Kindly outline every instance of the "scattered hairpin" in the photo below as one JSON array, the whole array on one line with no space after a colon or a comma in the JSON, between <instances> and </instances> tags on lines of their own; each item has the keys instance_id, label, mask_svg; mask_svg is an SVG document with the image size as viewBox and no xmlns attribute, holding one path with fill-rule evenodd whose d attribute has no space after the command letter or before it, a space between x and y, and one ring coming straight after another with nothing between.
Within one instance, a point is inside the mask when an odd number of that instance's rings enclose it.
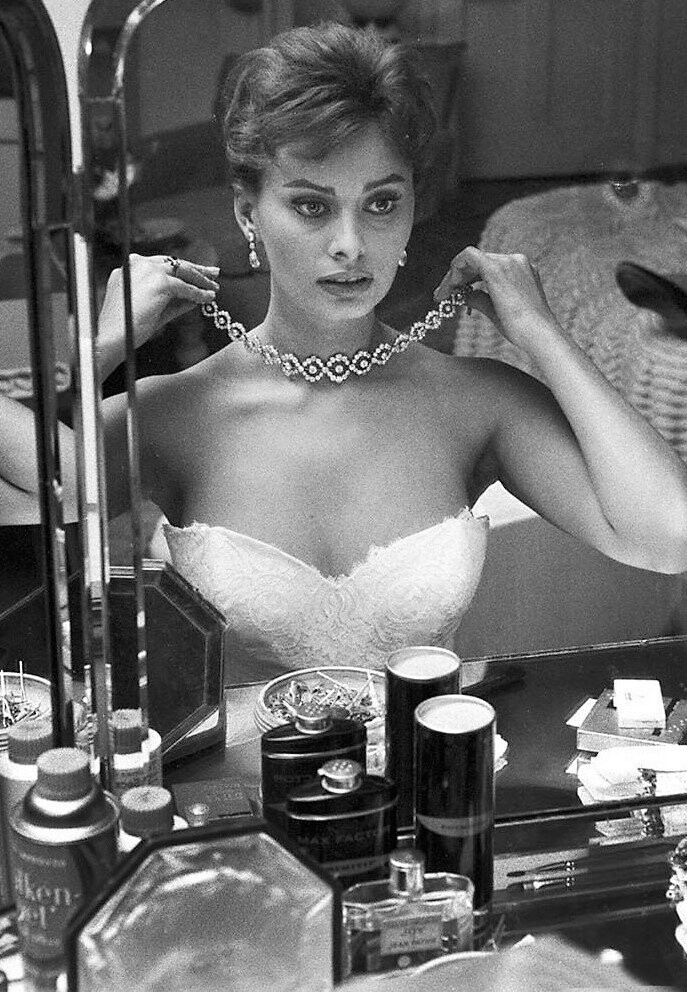
<instances>
[{"instance_id":1,"label":"scattered hairpin","mask_svg":"<svg viewBox=\"0 0 687 992\"><path fill-rule=\"evenodd\" d=\"M365 723L384 715L384 707L379 698L371 675L358 687L353 687L340 682L326 673L318 671L314 677L320 681L309 680L307 683L296 678L292 679L285 690L275 693L266 701L269 708L275 715L288 720L292 719L297 708L305 702L344 712L350 718Z\"/></svg>"},{"instance_id":2,"label":"scattered hairpin","mask_svg":"<svg viewBox=\"0 0 687 992\"><path fill-rule=\"evenodd\" d=\"M7 673L13 680L19 679L18 689L9 689L8 682L4 669L0 670L0 728L5 729L26 719L35 718L44 715L44 711L41 706L30 703L27 698L24 680L23 662L19 661L19 673Z\"/></svg>"}]
</instances>

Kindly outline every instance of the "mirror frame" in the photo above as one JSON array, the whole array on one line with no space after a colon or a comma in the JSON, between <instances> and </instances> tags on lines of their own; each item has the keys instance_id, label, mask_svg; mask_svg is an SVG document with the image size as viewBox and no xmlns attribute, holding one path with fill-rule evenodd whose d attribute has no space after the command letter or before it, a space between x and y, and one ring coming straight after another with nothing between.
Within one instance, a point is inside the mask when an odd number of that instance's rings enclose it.
<instances>
[{"instance_id":1,"label":"mirror frame","mask_svg":"<svg viewBox=\"0 0 687 992\"><path fill-rule=\"evenodd\" d=\"M55 374L55 349L50 298L50 269L51 237L62 236L65 240L66 287L70 314L74 314L75 289L73 255L73 225L72 168L68 101L63 61L57 37L44 5L34 0L6 0L0 7L0 33L11 61L18 115L20 152L20 191L22 226L22 246L26 267L28 322L35 414L39 504L42 533L41 565L43 580L51 688L54 743L58 746L72 744L74 737L70 626L67 593L66 539L62 496Z\"/></svg>"}]
</instances>

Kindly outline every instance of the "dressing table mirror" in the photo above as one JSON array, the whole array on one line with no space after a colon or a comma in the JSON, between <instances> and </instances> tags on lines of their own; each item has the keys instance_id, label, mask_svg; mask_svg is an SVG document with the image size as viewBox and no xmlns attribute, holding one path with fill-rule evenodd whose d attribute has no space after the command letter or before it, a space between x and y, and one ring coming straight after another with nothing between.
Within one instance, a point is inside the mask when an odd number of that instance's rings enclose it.
<instances>
[{"instance_id":1,"label":"dressing table mirror","mask_svg":"<svg viewBox=\"0 0 687 992\"><path fill-rule=\"evenodd\" d=\"M256 46L282 28L342 14L345 5L334 3L263 3L248 10L220 0L204 4L168 1L147 9L131 39L124 76L127 129L133 174L129 189L133 245L140 252L183 255L220 264L220 303L249 328L264 316L269 275L250 271L243 236L236 225L226 184L218 112L222 81L237 55ZM509 195L522 196L538 184L518 177L543 173L542 187L562 186L590 174L611 179L627 162L648 173L679 161L682 140L663 108L676 92L658 94L663 133L651 144L638 115L649 110L629 107L630 97L618 95L635 54L647 61L665 58L672 68L675 57L668 36L675 11L662 11L658 49L620 56L608 84L611 109L603 142L600 119L585 132L579 108L562 106L555 126L561 162L537 161L529 168L521 141L510 165L515 183L501 177L485 134L484 113L494 116L483 75L493 31L501 41L521 28L525 4L509 4L509 14L480 3L458 4L451 17L406 1L397 22L405 40L421 39L429 66L451 62L452 70L433 79L443 116L442 133L453 137L453 154L461 164L447 171L442 207L415 223L408 266L400 271L382 315L401 327L422 316L431 304L431 292L453 252L480 236L476 224ZM472 658L677 634L684 630L684 581L617 564L554 529L497 486L477 506L490 516L492 527L483 579L456 638L459 655ZM138 376L183 369L224 345L225 337L196 313L138 351ZM591 4L578 26L579 46L562 51L560 34L554 35L558 87L583 64L587 41L607 26L608 11ZM117 555L130 556L128 527L117 522ZM622 26L622 40L648 46L647 36L638 42L639 20ZM143 520L144 540L155 533L156 509L146 505ZM121 391L125 377L121 368L104 388ZM429 343L449 349L450 326ZM493 69L493 83L502 94L504 70ZM636 113L637 134L628 135L631 113ZM563 32L569 13L551 30Z\"/></svg>"},{"instance_id":2,"label":"dressing table mirror","mask_svg":"<svg viewBox=\"0 0 687 992\"><path fill-rule=\"evenodd\" d=\"M73 159L65 174L75 202L84 201L74 238L75 293L79 322L81 407L91 413L83 441L82 497L76 564L77 605L83 604L87 657L107 657L111 647L110 568L122 569L138 616L146 616L145 574L152 575L159 511L136 498L134 514L105 527L97 375L92 350L92 326L108 273L132 251L154 254L183 254L221 266L221 282L227 305L248 325L259 321L266 298L266 276L248 274L244 240L234 224L215 115L220 84L233 57L292 24L319 19L314 4L262 2L252 13L220 0L153 0L139 4L109 1L60 9L58 2L42 8L57 31L64 63ZM497 556L487 566L484 598L467 617L456 644L471 682L516 664L528 673L516 692L495 698L513 755L500 781L504 817L539 816L543 810L565 811L577 806L576 789L564 766L575 750L573 738L564 737L569 710L605 688L614 671L659 672L668 694L683 695L682 584L678 578L611 570L591 583L588 571L575 576L569 556L560 574L543 578L544 587L565 586L568 601L577 600L577 615L558 618L542 599L542 572L531 566L541 584L529 584L518 571L520 558L536 546L552 567L561 554L546 547L549 536L534 538L527 519L501 525L495 510ZM186 367L224 343L197 313L167 330L135 357L130 346L126 362L103 386L104 392L128 390L132 413L132 486L137 489L135 381L139 376ZM235 772L254 760L256 732L248 718L236 766L216 751L178 765L171 774L183 778ZM561 765L544 770L537 761L541 728L554 726L561 735ZM237 687L233 658L225 658L224 681L230 687L229 705L251 713L253 689ZM425 287L411 304L403 301L409 285L400 281L387 306L400 321L416 306L426 308ZM152 653L151 625L139 626L127 640L131 654ZM632 602L648 607L643 614L636 605L613 626L613 605L623 601L635 579L640 584ZM440 213L417 223L417 238L426 238L431 225L450 224ZM5 627L22 630L20 616L9 609L0 618ZM42 529L53 542L61 527L48 518ZM608 598L591 618L590 588L595 607L602 591ZM175 676L183 686L183 659L176 658ZM84 585L79 554L86 560L89 584ZM557 686L568 680L564 703ZM584 644L610 642L609 647L585 648ZM458 204L452 229L461 228ZM437 258L430 266L444 267L447 258ZM134 684L141 674L131 662ZM105 674L100 695L108 691ZM453 39L461 52L459 31Z\"/></svg>"},{"instance_id":3,"label":"dressing table mirror","mask_svg":"<svg viewBox=\"0 0 687 992\"><path fill-rule=\"evenodd\" d=\"M79 102L86 85L79 78L79 57L91 44L86 2L64 5L16 0L0 10L3 132L2 306L3 326L2 393L35 414L41 514L18 501L14 519L0 529L0 652L2 669L49 680L55 744L69 745L85 731L92 735L106 785L109 772L109 720L113 707L142 707L160 733L165 756L221 739L225 718L221 705L223 619L180 578L158 563L110 567L100 432L100 386L94 348L95 317L101 298L93 264L91 183L82 159L82 124L97 131L99 96ZM71 452L57 428L61 421L75 429L78 498L65 505L61 469ZM150 657L141 648L141 619L147 606L156 642ZM154 678L148 694L148 666Z\"/></svg>"}]
</instances>

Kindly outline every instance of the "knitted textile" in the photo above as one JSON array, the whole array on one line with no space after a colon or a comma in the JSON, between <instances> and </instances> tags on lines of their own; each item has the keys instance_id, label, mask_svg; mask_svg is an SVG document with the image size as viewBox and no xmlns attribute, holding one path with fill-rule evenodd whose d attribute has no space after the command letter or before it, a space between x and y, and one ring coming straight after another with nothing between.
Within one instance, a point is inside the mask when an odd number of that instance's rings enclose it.
<instances>
[{"instance_id":1,"label":"knitted textile","mask_svg":"<svg viewBox=\"0 0 687 992\"><path fill-rule=\"evenodd\" d=\"M687 342L661 334L661 319L657 314L634 306L625 297L615 281L615 268L620 261L634 261L658 273L687 272L687 183L666 184L650 181L639 183L636 197L621 200L607 183L572 186L514 200L494 212L485 225L479 245L482 250L503 253L524 252L537 267L552 311L562 326L608 378L675 448L687 460ZM475 310L469 317L463 313L457 320L454 354L498 358L534 375L538 375L528 356L505 340L487 318Z\"/></svg>"}]
</instances>

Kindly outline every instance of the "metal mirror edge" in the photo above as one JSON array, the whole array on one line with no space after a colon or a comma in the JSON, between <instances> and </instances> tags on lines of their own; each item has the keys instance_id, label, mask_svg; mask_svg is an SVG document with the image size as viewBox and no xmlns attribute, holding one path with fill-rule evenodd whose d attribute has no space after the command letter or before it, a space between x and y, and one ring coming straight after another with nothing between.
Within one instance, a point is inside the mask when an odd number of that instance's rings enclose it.
<instances>
[{"instance_id":1,"label":"metal mirror edge","mask_svg":"<svg viewBox=\"0 0 687 992\"><path fill-rule=\"evenodd\" d=\"M43 537L41 560L51 687L54 744L68 745L74 741L74 715L71 658L71 635L68 602L66 544L55 375L55 346L51 308L51 264L55 261L53 239L62 235L69 319L74 322L74 285L69 222L71 167L68 109L64 71L58 40L44 6L33 0L9 0L0 7L0 30L10 57L19 118L20 162L20 205L22 224L22 244L28 291L28 318L32 389L35 412L39 510Z\"/></svg>"},{"instance_id":2,"label":"metal mirror edge","mask_svg":"<svg viewBox=\"0 0 687 992\"><path fill-rule=\"evenodd\" d=\"M84 231L92 258L94 230L90 208L93 201L93 145L91 141L93 113L105 107L111 115L118 152L117 177L117 208L121 242L122 297L125 331L125 379L127 399L127 445L129 480L131 540L135 607L135 628L138 704L141 713L143 740L147 739L149 727L148 658L141 513L142 495L140 474L138 414L136 396L136 358L132 314L130 257L131 247L131 216L127 178L127 119L124 84L124 75L131 42L138 27L148 15L165 0L142 0L117 27L119 32L112 59L112 76L102 95L92 92L90 69L95 26L106 5L102 0L96 0L90 6L83 27L79 49L78 72L82 128L84 215L86 220ZM96 718L97 750L102 757L109 753L109 723L113 706L111 668L108 634L108 600L109 556L105 553L108 563L99 600L103 622L98 626L100 653L104 664L91 666L91 688ZM105 468L100 404L102 396L96 349L92 378L97 395L97 437L101 484L100 521L106 521ZM98 295L95 266L90 264L90 295L94 322ZM105 785L109 776L109 766L104 775ZM103 549L107 549L106 533L103 538Z\"/></svg>"}]
</instances>

